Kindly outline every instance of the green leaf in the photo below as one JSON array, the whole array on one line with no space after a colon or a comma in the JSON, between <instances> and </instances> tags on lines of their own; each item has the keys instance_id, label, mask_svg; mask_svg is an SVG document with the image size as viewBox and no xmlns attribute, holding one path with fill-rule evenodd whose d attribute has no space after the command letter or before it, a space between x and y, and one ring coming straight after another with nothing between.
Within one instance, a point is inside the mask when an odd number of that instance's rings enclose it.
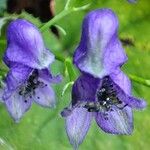
<instances>
[{"instance_id":1,"label":"green leaf","mask_svg":"<svg viewBox=\"0 0 150 150\"><path fill-rule=\"evenodd\" d=\"M69 58L68 57L65 61L65 64L67 72L69 76L70 81L74 81L76 77L76 74L74 69L74 65L72 64L72 60Z\"/></svg>"}]
</instances>

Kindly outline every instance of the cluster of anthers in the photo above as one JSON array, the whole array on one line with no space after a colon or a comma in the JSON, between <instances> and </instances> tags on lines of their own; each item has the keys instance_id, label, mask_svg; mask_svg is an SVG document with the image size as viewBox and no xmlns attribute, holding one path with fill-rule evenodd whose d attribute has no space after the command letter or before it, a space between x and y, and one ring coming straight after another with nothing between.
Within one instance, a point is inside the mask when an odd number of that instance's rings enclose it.
<instances>
[{"instance_id":1,"label":"cluster of anthers","mask_svg":"<svg viewBox=\"0 0 150 150\"><path fill-rule=\"evenodd\" d=\"M21 87L19 91L19 95L23 96L25 98L32 98L33 96L34 94L35 96L35 91L38 87L43 88L48 85L46 84L45 84L41 81L38 80L39 75L38 70L35 69L29 77L25 84L23 84L25 85ZM24 101L26 104L27 100L27 99L25 99ZM37 99L40 99L40 97L37 97Z\"/></svg>"},{"instance_id":2,"label":"cluster of anthers","mask_svg":"<svg viewBox=\"0 0 150 150\"><path fill-rule=\"evenodd\" d=\"M101 88L97 91L96 97L96 101L94 102L86 102L84 106L88 111L89 112L103 112L105 116L105 119L109 119L107 117L108 113L106 112L111 111L113 111L113 108L114 106L120 109L124 109L128 104L124 104L118 97L117 95L117 91L115 90L115 86L111 80L108 76L106 76L103 81Z\"/></svg>"}]
</instances>

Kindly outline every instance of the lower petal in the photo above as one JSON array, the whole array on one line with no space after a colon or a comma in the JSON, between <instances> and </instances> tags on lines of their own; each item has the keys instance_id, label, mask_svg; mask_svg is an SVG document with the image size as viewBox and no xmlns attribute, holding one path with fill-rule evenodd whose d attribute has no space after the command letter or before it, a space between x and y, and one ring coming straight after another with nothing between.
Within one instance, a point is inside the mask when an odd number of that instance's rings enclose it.
<instances>
[{"instance_id":1,"label":"lower petal","mask_svg":"<svg viewBox=\"0 0 150 150\"><path fill-rule=\"evenodd\" d=\"M36 90L35 88L35 96L33 98L35 102L44 107L55 107L55 94L50 84L51 83L57 83L61 81L61 80L60 76L56 77L56 78L52 76L52 75L49 69L47 67L46 69L38 70L39 75L38 80L39 81L41 85L40 84Z\"/></svg>"},{"instance_id":2,"label":"lower petal","mask_svg":"<svg viewBox=\"0 0 150 150\"><path fill-rule=\"evenodd\" d=\"M129 97L127 102L129 105L131 107L135 109L142 109L146 107L147 105L147 103L142 99L137 98L133 97Z\"/></svg>"},{"instance_id":3,"label":"lower petal","mask_svg":"<svg viewBox=\"0 0 150 150\"><path fill-rule=\"evenodd\" d=\"M89 129L92 119L92 113L87 112L87 110L83 108L75 108L72 113L72 114L65 118L66 124L66 128L67 134L69 138L71 144L73 145L74 149L77 149L80 144L81 144L85 137Z\"/></svg>"},{"instance_id":4,"label":"lower petal","mask_svg":"<svg viewBox=\"0 0 150 150\"><path fill-rule=\"evenodd\" d=\"M124 109L114 108L113 111L108 112L108 114L105 114L101 112L99 113L97 113L96 117L96 121L99 127L105 132L113 134L126 134L128 135L132 133L133 129L133 121L132 112L131 108L127 106L128 107L122 108Z\"/></svg>"},{"instance_id":5,"label":"lower petal","mask_svg":"<svg viewBox=\"0 0 150 150\"><path fill-rule=\"evenodd\" d=\"M29 99L26 99L18 94L16 93L18 92L14 92L12 95L12 96L5 100L6 108L7 106L8 111L12 117L16 122L19 122L24 113L29 109L32 103L32 100L28 98Z\"/></svg>"},{"instance_id":6,"label":"lower petal","mask_svg":"<svg viewBox=\"0 0 150 150\"><path fill-rule=\"evenodd\" d=\"M35 102L44 107L55 107L55 94L53 90L50 85L49 86L46 82L46 84L42 86L37 88L35 91L35 96L33 98Z\"/></svg>"}]
</instances>

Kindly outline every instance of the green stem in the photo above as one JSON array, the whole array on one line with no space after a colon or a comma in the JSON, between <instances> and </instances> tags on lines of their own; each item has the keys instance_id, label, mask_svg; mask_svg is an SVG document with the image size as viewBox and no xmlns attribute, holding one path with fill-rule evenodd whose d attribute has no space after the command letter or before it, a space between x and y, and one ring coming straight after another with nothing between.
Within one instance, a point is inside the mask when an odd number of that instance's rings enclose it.
<instances>
[{"instance_id":1,"label":"green stem","mask_svg":"<svg viewBox=\"0 0 150 150\"><path fill-rule=\"evenodd\" d=\"M75 10L71 9L66 9L64 10L57 15L53 18L40 28L41 32L43 32L52 25L56 23L56 22L64 17L69 14L73 12Z\"/></svg>"},{"instance_id":2,"label":"green stem","mask_svg":"<svg viewBox=\"0 0 150 150\"><path fill-rule=\"evenodd\" d=\"M64 9L67 10L69 7L72 0L67 0L66 4Z\"/></svg>"},{"instance_id":3,"label":"green stem","mask_svg":"<svg viewBox=\"0 0 150 150\"><path fill-rule=\"evenodd\" d=\"M55 54L55 59L64 63L65 62L65 58L63 56L60 52L53 51L54 56Z\"/></svg>"},{"instance_id":4,"label":"green stem","mask_svg":"<svg viewBox=\"0 0 150 150\"><path fill-rule=\"evenodd\" d=\"M144 85L150 87L150 80L146 79L133 75L130 74L128 75L131 80Z\"/></svg>"},{"instance_id":5,"label":"green stem","mask_svg":"<svg viewBox=\"0 0 150 150\"><path fill-rule=\"evenodd\" d=\"M68 0L67 5L66 3L65 9L58 14L56 16L46 23L41 27L40 28L41 32L43 32L48 28L53 25L59 20L71 13L73 12L87 10L85 9L89 8L90 4L89 4L79 7L75 8L77 7L71 7L69 6L71 1L69 0Z\"/></svg>"}]
</instances>

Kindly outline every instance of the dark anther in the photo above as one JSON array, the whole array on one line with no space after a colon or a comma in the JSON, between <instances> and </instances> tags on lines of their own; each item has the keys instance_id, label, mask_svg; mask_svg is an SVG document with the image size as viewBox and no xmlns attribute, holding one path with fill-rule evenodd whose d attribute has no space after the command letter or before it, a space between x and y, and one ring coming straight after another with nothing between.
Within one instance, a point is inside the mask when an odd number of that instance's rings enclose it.
<instances>
[{"instance_id":1,"label":"dark anther","mask_svg":"<svg viewBox=\"0 0 150 150\"><path fill-rule=\"evenodd\" d=\"M40 97L36 97L39 99L40 99Z\"/></svg>"},{"instance_id":2,"label":"dark anther","mask_svg":"<svg viewBox=\"0 0 150 150\"><path fill-rule=\"evenodd\" d=\"M108 117L104 117L105 120L108 120Z\"/></svg>"},{"instance_id":3,"label":"dark anther","mask_svg":"<svg viewBox=\"0 0 150 150\"><path fill-rule=\"evenodd\" d=\"M25 103L27 103L27 100L24 100Z\"/></svg>"},{"instance_id":4,"label":"dark anther","mask_svg":"<svg viewBox=\"0 0 150 150\"><path fill-rule=\"evenodd\" d=\"M94 102L87 102L84 107L85 108L89 111L87 112L99 112L100 108L100 105L98 103Z\"/></svg>"},{"instance_id":5,"label":"dark anther","mask_svg":"<svg viewBox=\"0 0 150 150\"><path fill-rule=\"evenodd\" d=\"M116 105L118 109L119 108L121 110L125 108L125 107L129 105L127 104L123 105L125 106L121 106L121 107Z\"/></svg>"},{"instance_id":6,"label":"dark anther","mask_svg":"<svg viewBox=\"0 0 150 150\"><path fill-rule=\"evenodd\" d=\"M112 88L113 86L111 83L110 87Z\"/></svg>"},{"instance_id":7,"label":"dark anther","mask_svg":"<svg viewBox=\"0 0 150 150\"><path fill-rule=\"evenodd\" d=\"M93 112L95 110L92 108L88 108L88 112Z\"/></svg>"},{"instance_id":8,"label":"dark anther","mask_svg":"<svg viewBox=\"0 0 150 150\"><path fill-rule=\"evenodd\" d=\"M19 91L19 95L22 95L22 91Z\"/></svg>"},{"instance_id":9,"label":"dark anther","mask_svg":"<svg viewBox=\"0 0 150 150\"><path fill-rule=\"evenodd\" d=\"M111 107L110 111L113 112L114 111Z\"/></svg>"},{"instance_id":10,"label":"dark anther","mask_svg":"<svg viewBox=\"0 0 150 150\"><path fill-rule=\"evenodd\" d=\"M104 79L107 81L109 78L109 76L105 76Z\"/></svg>"},{"instance_id":11,"label":"dark anther","mask_svg":"<svg viewBox=\"0 0 150 150\"><path fill-rule=\"evenodd\" d=\"M121 102L119 99L118 104L122 104L122 100Z\"/></svg>"},{"instance_id":12,"label":"dark anther","mask_svg":"<svg viewBox=\"0 0 150 150\"><path fill-rule=\"evenodd\" d=\"M104 119L107 120L108 120L108 113L105 112L104 115Z\"/></svg>"}]
</instances>

